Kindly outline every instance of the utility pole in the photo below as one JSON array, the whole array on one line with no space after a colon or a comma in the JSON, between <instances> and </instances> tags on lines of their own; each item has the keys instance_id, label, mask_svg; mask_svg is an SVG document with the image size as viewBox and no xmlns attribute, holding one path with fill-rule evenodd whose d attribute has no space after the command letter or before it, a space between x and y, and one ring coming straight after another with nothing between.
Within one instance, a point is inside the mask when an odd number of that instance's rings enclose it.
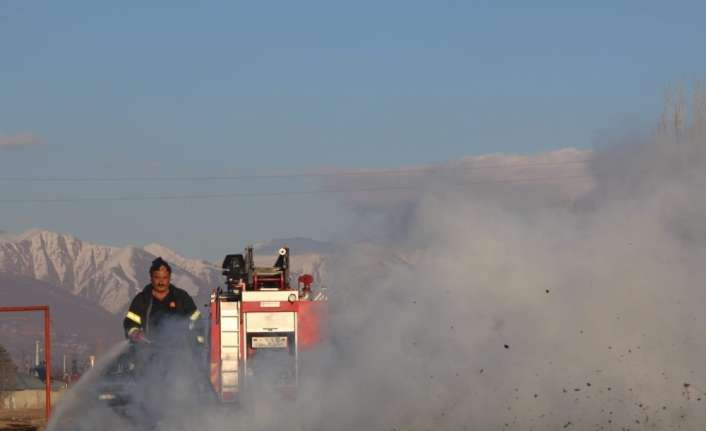
<instances>
[{"instance_id":1,"label":"utility pole","mask_svg":"<svg viewBox=\"0 0 706 431\"><path fill-rule=\"evenodd\" d=\"M35 340L35 358L34 365L36 369L39 366L40 362L40 342L39 340Z\"/></svg>"}]
</instances>

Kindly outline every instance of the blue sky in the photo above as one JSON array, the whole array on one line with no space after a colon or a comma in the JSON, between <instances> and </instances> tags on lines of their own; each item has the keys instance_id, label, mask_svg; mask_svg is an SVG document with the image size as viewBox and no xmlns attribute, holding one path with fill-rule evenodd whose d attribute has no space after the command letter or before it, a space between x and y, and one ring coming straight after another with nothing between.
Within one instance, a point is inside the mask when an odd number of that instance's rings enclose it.
<instances>
[{"instance_id":1,"label":"blue sky","mask_svg":"<svg viewBox=\"0 0 706 431\"><path fill-rule=\"evenodd\" d=\"M447 161L481 153L533 153L564 147L591 148L598 133L628 125L649 125L658 115L666 87L706 77L706 57L699 52L706 35L702 20L706 7L699 2L601 1L571 4L567 2L196 2L178 1L115 3L0 0L0 143L27 133L40 143L0 149L0 177L189 176L299 172L323 169L391 168ZM187 201L20 204L0 203L0 229L18 232L30 227L42 227L74 234L84 239L119 245L161 242L193 257L215 258L246 243L278 236L309 236L324 240L340 235L351 217L336 196L304 196ZM101 196L119 196L143 193L305 190L318 187L315 178L204 183L0 183L0 199Z\"/></svg>"}]
</instances>

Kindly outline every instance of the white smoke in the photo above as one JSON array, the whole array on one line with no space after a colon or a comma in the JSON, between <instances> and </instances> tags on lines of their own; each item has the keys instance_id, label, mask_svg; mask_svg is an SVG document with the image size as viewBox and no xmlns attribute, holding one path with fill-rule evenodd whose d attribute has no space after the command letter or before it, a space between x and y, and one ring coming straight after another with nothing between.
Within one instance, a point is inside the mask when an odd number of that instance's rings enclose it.
<instances>
[{"instance_id":1,"label":"white smoke","mask_svg":"<svg viewBox=\"0 0 706 431\"><path fill-rule=\"evenodd\" d=\"M112 368L117 358L126 352L129 346L127 341L121 341L113 346L96 364L94 368L90 369L70 390L53 409L50 420L47 425L47 430L86 430L104 428L118 428L122 425L115 415L105 406L97 402L96 395L96 387L103 381L108 370Z\"/></svg>"},{"instance_id":2,"label":"white smoke","mask_svg":"<svg viewBox=\"0 0 706 431\"><path fill-rule=\"evenodd\" d=\"M382 197L377 205L367 200L364 215L393 221L395 233L374 245L358 246L339 262L332 287L335 332L342 341L340 384L327 384L327 414L344 420L343 430L364 427L375 429L602 429L704 429L706 416L700 406L706 383L706 373L701 365L706 349L703 341L706 268L706 135L694 126L664 127L650 139L616 143L595 153L590 165L594 187L566 200L556 183L475 184L462 188L463 176L448 169L448 175L419 182L434 184L429 193L392 205Z\"/></svg>"},{"instance_id":3,"label":"white smoke","mask_svg":"<svg viewBox=\"0 0 706 431\"><path fill-rule=\"evenodd\" d=\"M590 186L568 195L560 176L544 182L468 183L464 173L447 166L444 174L415 178L423 192L370 200L356 198L349 202L360 216L357 228L374 225L377 239L356 244L336 257L329 283L331 342L309 361L316 376L304 376L296 402L284 402L272 393L257 394L233 410L201 405L167 406L170 413L155 429L252 430L291 429L324 430L454 430L671 429L702 430L706 424L706 413L702 407L706 378L702 363L706 353L703 339L706 268L706 134L693 125L664 126L652 137L606 147L593 154L587 173Z\"/></svg>"}]
</instances>

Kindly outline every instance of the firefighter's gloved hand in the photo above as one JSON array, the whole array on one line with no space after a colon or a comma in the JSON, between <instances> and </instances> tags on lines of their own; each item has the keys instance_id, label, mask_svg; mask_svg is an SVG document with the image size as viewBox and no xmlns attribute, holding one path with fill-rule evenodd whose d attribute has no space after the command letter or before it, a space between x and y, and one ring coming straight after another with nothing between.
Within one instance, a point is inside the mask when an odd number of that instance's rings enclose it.
<instances>
[{"instance_id":1,"label":"firefighter's gloved hand","mask_svg":"<svg viewBox=\"0 0 706 431\"><path fill-rule=\"evenodd\" d=\"M128 338L134 343L150 343L150 342L146 337L143 331L137 328L133 328L132 330L128 332Z\"/></svg>"}]
</instances>

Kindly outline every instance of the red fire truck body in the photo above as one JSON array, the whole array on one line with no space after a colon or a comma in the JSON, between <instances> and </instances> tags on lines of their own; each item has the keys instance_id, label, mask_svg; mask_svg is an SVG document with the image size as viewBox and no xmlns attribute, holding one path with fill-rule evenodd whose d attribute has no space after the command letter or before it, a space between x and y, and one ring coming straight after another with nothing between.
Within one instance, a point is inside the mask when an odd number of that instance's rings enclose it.
<instances>
[{"instance_id":1,"label":"red fire truck body","mask_svg":"<svg viewBox=\"0 0 706 431\"><path fill-rule=\"evenodd\" d=\"M326 315L326 301L310 299L312 276L306 275L299 278L300 284L298 288L291 288L289 281L289 251L286 247L279 249L279 256L273 267L255 267L251 246L241 255L230 255L225 258L223 266L227 281L226 288L214 290L211 295L208 339L210 374L210 383L220 402L233 402L252 385L274 386L286 396L294 395L299 381L300 359L302 352L319 344L323 340Z\"/></svg>"}]
</instances>

